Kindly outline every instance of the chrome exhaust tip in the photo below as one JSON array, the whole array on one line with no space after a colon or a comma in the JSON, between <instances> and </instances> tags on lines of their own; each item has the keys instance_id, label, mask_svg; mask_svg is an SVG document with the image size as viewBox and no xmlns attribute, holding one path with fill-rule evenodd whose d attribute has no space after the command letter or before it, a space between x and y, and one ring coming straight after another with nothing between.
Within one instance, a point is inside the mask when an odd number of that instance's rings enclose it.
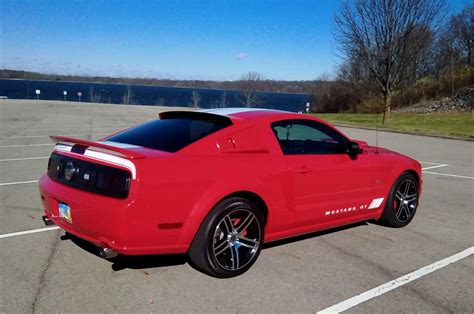
<instances>
[{"instance_id":1,"label":"chrome exhaust tip","mask_svg":"<svg viewBox=\"0 0 474 314\"><path fill-rule=\"evenodd\" d=\"M55 225L55 223L50 219L46 216L42 216L42 219L45 225L48 226Z\"/></svg>"},{"instance_id":2,"label":"chrome exhaust tip","mask_svg":"<svg viewBox=\"0 0 474 314\"><path fill-rule=\"evenodd\" d=\"M108 248L100 247L99 250L99 252L102 258L106 259L110 259L115 257L118 256L118 253L112 249Z\"/></svg>"}]
</instances>

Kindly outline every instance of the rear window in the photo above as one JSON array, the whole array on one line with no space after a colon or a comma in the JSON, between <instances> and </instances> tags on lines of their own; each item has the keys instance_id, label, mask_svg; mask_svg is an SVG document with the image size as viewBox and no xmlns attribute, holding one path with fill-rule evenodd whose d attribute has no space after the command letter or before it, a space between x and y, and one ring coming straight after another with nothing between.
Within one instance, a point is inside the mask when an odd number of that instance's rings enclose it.
<instances>
[{"instance_id":1,"label":"rear window","mask_svg":"<svg viewBox=\"0 0 474 314\"><path fill-rule=\"evenodd\" d=\"M108 141L136 145L168 152L175 152L189 145L194 142L226 127L233 123L226 117L201 113L184 113L182 114L171 114L163 116L161 119L149 122L124 131L106 139Z\"/></svg>"}]
</instances>

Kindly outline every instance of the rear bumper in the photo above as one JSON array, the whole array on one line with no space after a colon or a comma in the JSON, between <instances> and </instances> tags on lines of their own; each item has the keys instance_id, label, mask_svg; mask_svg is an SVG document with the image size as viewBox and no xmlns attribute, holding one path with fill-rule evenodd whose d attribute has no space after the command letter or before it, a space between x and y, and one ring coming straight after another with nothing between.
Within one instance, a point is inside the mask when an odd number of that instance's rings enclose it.
<instances>
[{"instance_id":1,"label":"rear bumper","mask_svg":"<svg viewBox=\"0 0 474 314\"><path fill-rule=\"evenodd\" d=\"M166 254L183 253L187 251L188 246L171 242L168 234L159 234L164 232L158 229L152 221L146 219L146 215L141 213L139 206L131 195L126 199L117 199L75 189L59 183L44 175L39 182L39 188L42 204L44 208L44 222L50 221L69 233L100 247L112 249L120 254L128 255ZM68 204L71 210L71 223L59 216L59 203Z\"/></svg>"}]
</instances>

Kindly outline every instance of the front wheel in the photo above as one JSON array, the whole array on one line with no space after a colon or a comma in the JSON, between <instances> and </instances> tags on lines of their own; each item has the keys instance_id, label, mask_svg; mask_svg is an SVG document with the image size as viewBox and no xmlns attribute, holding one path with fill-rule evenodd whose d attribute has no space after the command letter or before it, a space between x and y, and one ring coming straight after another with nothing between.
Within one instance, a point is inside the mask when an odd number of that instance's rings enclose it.
<instances>
[{"instance_id":1,"label":"front wheel","mask_svg":"<svg viewBox=\"0 0 474 314\"><path fill-rule=\"evenodd\" d=\"M193 265L199 270L212 276L220 278L227 278L237 276L247 271L253 264L256 260L263 244L264 228L264 218L262 214L253 203L243 198L237 197L231 197L221 202L211 211L202 224L189 250L188 255Z\"/></svg>"},{"instance_id":2,"label":"front wheel","mask_svg":"<svg viewBox=\"0 0 474 314\"><path fill-rule=\"evenodd\" d=\"M391 189L389 196L385 205L384 211L380 220L381 223L387 226L397 228L403 227L409 224L415 215L418 205L418 198L419 194L418 187L418 181L412 173L405 172L397 179Z\"/></svg>"}]
</instances>

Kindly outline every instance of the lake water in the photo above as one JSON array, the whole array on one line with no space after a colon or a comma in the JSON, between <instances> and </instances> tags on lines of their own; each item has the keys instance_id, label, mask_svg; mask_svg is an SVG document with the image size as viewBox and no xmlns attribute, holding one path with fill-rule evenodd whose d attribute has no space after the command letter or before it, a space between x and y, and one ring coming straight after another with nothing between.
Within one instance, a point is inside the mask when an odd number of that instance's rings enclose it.
<instances>
[{"instance_id":1,"label":"lake water","mask_svg":"<svg viewBox=\"0 0 474 314\"><path fill-rule=\"evenodd\" d=\"M193 90L199 94L199 108L213 108L222 107L222 99L225 98L225 107L243 107L243 97L240 92L232 90L225 90L190 88L181 88L115 84L51 81L21 80L0 79L0 96L5 96L14 99L36 99L35 90L40 89L39 98L45 100L64 100L63 92L67 91L66 101L75 101L88 102L92 101L96 102L118 104L124 103L124 96L128 94L128 85L130 90L131 103L142 105L191 106L192 106ZM310 96L305 94L269 93L258 93L257 101L253 107L268 108L297 112L305 110L306 102L310 102ZM82 95L80 100L78 95L80 91Z\"/></svg>"}]
</instances>

